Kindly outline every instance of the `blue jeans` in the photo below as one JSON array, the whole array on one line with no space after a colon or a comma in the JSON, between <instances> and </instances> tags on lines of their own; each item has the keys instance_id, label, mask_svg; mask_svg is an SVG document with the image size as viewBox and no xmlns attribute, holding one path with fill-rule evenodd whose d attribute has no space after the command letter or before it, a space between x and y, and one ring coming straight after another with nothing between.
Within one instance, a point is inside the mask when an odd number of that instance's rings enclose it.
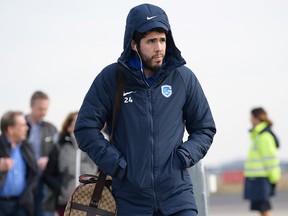
<instances>
[{"instance_id":1,"label":"blue jeans","mask_svg":"<svg viewBox=\"0 0 288 216\"><path fill-rule=\"evenodd\" d=\"M42 201L44 197L43 184L40 180L38 183L38 185L36 189L36 193L34 198L35 200L35 216L43 216L42 211Z\"/></svg>"},{"instance_id":2,"label":"blue jeans","mask_svg":"<svg viewBox=\"0 0 288 216\"><path fill-rule=\"evenodd\" d=\"M18 199L14 199L16 200L0 200L0 216L28 216L28 213L22 208L19 205Z\"/></svg>"},{"instance_id":3,"label":"blue jeans","mask_svg":"<svg viewBox=\"0 0 288 216\"><path fill-rule=\"evenodd\" d=\"M43 203L42 204L45 194L45 188L43 182L40 181L38 184L38 185L35 197L35 216L53 216L55 215L55 211L47 211L42 209Z\"/></svg>"}]
</instances>

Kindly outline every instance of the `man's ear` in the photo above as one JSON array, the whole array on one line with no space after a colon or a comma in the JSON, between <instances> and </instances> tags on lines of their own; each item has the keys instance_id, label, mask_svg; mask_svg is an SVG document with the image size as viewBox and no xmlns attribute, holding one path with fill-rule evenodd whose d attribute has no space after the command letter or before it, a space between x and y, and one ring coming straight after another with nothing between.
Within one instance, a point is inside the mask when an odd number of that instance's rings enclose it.
<instances>
[{"instance_id":1,"label":"man's ear","mask_svg":"<svg viewBox=\"0 0 288 216\"><path fill-rule=\"evenodd\" d=\"M137 49L137 45L133 39L131 42L131 46L132 50L134 50L135 52L139 51Z\"/></svg>"}]
</instances>

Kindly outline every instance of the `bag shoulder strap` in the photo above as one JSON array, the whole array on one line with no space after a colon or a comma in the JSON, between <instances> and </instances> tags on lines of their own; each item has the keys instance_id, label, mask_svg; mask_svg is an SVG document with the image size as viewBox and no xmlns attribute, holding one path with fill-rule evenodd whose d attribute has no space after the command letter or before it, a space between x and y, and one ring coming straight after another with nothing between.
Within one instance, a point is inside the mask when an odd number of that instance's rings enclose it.
<instances>
[{"instance_id":1,"label":"bag shoulder strap","mask_svg":"<svg viewBox=\"0 0 288 216\"><path fill-rule=\"evenodd\" d=\"M123 95L124 90L126 83L125 75L124 73L124 69L119 63L118 65L118 76L116 93L114 103L113 113L112 120L112 129L111 134L109 138L110 142L113 140L114 131L118 117L121 107L121 102Z\"/></svg>"},{"instance_id":2,"label":"bag shoulder strap","mask_svg":"<svg viewBox=\"0 0 288 216\"><path fill-rule=\"evenodd\" d=\"M97 207L99 202L101 198L102 193L104 188L107 176L107 174L106 174L102 171L100 171L97 183L96 184L91 198L89 206L93 207Z\"/></svg>"}]
</instances>

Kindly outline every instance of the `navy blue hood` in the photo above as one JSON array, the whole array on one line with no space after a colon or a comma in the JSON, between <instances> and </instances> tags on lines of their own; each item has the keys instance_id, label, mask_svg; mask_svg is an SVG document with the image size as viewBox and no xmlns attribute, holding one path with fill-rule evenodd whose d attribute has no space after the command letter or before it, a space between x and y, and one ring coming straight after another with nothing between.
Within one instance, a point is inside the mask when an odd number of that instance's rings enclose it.
<instances>
[{"instance_id":1,"label":"navy blue hood","mask_svg":"<svg viewBox=\"0 0 288 216\"><path fill-rule=\"evenodd\" d=\"M154 28L161 28L165 29L168 33L167 34L167 43L166 54L165 58L166 66L164 67L171 66L178 67L183 65L187 62L182 58L181 53L175 44L172 35L171 29L168 18L164 10L157 6L149 4L141 4L131 9L127 17L126 22L126 26L124 38L123 51L118 61L123 64L130 60L135 53L131 48L131 43L134 32L136 31L144 33Z\"/></svg>"}]
</instances>

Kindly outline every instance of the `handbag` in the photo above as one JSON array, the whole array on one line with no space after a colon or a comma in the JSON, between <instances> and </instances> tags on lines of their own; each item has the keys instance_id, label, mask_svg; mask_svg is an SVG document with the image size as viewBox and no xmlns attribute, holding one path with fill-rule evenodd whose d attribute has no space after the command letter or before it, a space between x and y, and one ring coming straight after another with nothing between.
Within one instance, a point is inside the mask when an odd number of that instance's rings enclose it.
<instances>
[{"instance_id":1,"label":"handbag","mask_svg":"<svg viewBox=\"0 0 288 216\"><path fill-rule=\"evenodd\" d=\"M99 176L86 174L81 175L79 178L80 185L76 187L76 188L69 199L65 209L64 216L93 216L97 215L106 216L116 216L116 202L112 194L111 187L112 183L112 179L107 178L107 175L100 171Z\"/></svg>"},{"instance_id":2,"label":"handbag","mask_svg":"<svg viewBox=\"0 0 288 216\"><path fill-rule=\"evenodd\" d=\"M70 197L68 201L64 212L64 216L115 216L117 213L117 205L112 193L112 178L100 170L99 174L98 176L86 174L80 176L79 179L80 185L76 187L76 188ZM115 95L115 99L113 111L112 122L112 131L109 138L111 144L113 138L113 134L116 123L120 109L121 105L121 99L123 95L123 91L125 86L125 77L124 72L122 66L118 65L118 71L117 90Z\"/></svg>"},{"instance_id":3,"label":"handbag","mask_svg":"<svg viewBox=\"0 0 288 216\"><path fill-rule=\"evenodd\" d=\"M266 177L246 177L244 183L244 199L252 200L254 201L267 200L270 196L274 195L274 191L272 185Z\"/></svg>"}]
</instances>

